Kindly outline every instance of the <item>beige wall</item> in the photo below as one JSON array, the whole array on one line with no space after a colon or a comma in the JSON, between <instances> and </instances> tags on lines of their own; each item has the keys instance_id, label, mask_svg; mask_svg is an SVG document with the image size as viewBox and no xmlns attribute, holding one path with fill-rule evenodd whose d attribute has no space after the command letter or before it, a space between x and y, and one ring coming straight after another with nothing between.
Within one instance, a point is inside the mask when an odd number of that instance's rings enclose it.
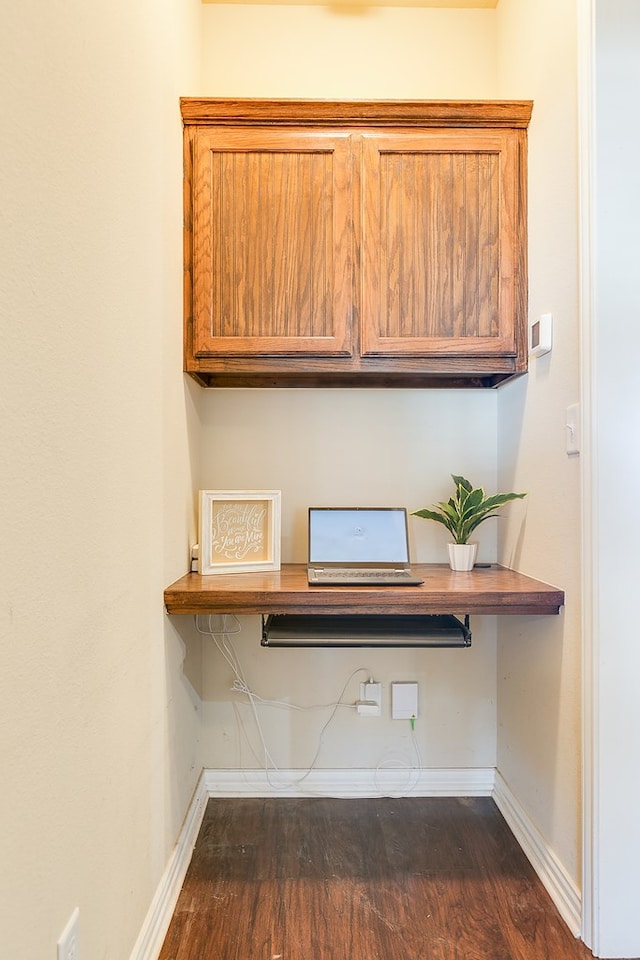
<instances>
[{"instance_id":1,"label":"beige wall","mask_svg":"<svg viewBox=\"0 0 640 960\"><path fill-rule=\"evenodd\" d=\"M203 10L203 94L214 96L264 96L336 98L489 98L496 95L496 61L495 10L452 10L374 7L361 3L337 4L322 6L271 6L232 4L206 5Z\"/></svg>"},{"instance_id":2,"label":"beige wall","mask_svg":"<svg viewBox=\"0 0 640 960\"><path fill-rule=\"evenodd\" d=\"M529 132L529 242L530 317L551 311L554 318L553 353L532 361L528 377L505 387L498 395L499 476L502 487L529 490L526 524L523 530L507 522L502 529L501 557L524 572L564 588L567 606L559 619L501 618L498 629L498 769L574 880L580 881L580 851L581 733L580 458L567 456L565 446L565 407L580 400L577 247L577 30L574 4L545 0L532 4L524 0L501 0L498 10L500 46L500 93L531 96L535 104Z\"/></svg>"},{"instance_id":3,"label":"beige wall","mask_svg":"<svg viewBox=\"0 0 640 960\"><path fill-rule=\"evenodd\" d=\"M4 8L0 38L2 247L1 251L0 456L0 758L1 955L9 960L42 960L56 956L56 941L74 908L79 905L82 958L121 960L129 955L170 854L200 769L198 697L182 669L183 642L163 616L162 587L185 570L192 483L187 438L193 403L181 373L181 129L177 96L194 84L199 3L174 0L160 5L142 0L116 0L108 4L25 2Z\"/></svg>"}]
</instances>

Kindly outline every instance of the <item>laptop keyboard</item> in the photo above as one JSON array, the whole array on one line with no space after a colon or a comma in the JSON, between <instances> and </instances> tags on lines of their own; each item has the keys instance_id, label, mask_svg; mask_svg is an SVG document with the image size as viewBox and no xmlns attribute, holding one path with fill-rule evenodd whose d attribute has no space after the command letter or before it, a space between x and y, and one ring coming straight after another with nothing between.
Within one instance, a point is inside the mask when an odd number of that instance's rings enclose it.
<instances>
[{"instance_id":1,"label":"laptop keyboard","mask_svg":"<svg viewBox=\"0 0 640 960\"><path fill-rule=\"evenodd\" d=\"M390 570L380 569L358 570L336 568L331 569L324 569L322 572L323 579L343 579L347 578L351 580L362 579L402 579L411 575L405 570Z\"/></svg>"}]
</instances>

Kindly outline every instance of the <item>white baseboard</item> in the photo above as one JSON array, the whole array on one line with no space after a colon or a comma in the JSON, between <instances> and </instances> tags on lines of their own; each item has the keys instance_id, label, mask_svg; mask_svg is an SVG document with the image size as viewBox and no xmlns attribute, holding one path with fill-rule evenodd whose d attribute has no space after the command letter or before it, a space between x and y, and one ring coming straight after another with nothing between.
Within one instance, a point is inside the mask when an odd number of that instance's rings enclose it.
<instances>
[{"instance_id":1,"label":"white baseboard","mask_svg":"<svg viewBox=\"0 0 640 960\"><path fill-rule=\"evenodd\" d=\"M408 770L388 769L316 770L305 776L301 771L287 770L267 775L264 770L204 770L195 792L178 839L157 890L129 960L156 960L167 932L191 857L208 799L212 797L338 797L342 798L379 797L491 796L498 807L570 930L578 937L581 926L581 903L579 890L495 768L443 768L439 769Z\"/></svg>"},{"instance_id":2,"label":"white baseboard","mask_svg":"<svg viewBox=\"0 0 640 960\"><path fill-rule=\"evenodd\" d=\"M496 804L571 932L578 938L581 931L581 895L576 883L569 875L557 856L547 843L500 774L496 771L493 798Z\"/></svg>"},{"instance_id":3,"label":"white baseboard","mask_svg":"<svg viewBox=\"0 0 640 960\"><path fill-rule=\"evenodd\" d=\"M176 845L173 850L158 887L135 945L130 955L130 960L156 960L162 947L187 871L209 797L203 773L200 778L182 826Z\"/></svg>"},{"instance_id":4,"label":"white baseboard","mask_svg":"<svg viewBox=\"0 0 640 960\"><path fill-rule=\"evenodd\" d=\"M209 797L233 796L238 797L337 797L341 798L374 797L491 796L494 784L495 768L394 769L354 769L314 770L307 774L298 770L272 771L268 776L264 770L206 770L203 774Z\"/></svg>"}]
</instances>

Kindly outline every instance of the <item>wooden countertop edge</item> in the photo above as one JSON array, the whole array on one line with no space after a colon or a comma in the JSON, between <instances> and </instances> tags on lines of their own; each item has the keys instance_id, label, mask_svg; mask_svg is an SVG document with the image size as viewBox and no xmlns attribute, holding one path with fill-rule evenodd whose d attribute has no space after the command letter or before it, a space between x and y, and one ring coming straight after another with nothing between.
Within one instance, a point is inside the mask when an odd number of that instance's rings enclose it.
<instances>
[{"instance_id":1,"label":"wooden countertop edge","mask_svg":"<svg viewBox=\"0 0 640 960\"><path fill-rule=\"evenodd\" d=\"M452 573L446 565L418 564L413 566L425 579L425 583L417 587L382 588L378 587L309 587L306 581L306 564L285 564L279 572L202 576L187 574L168 587L163 594L168 615L183 615L215 613L255 614L312 612L339 615L366 613L401 615L457 612L470 614L557 615L565 601L564 592L560 589L507 568L496 565L466 573Z\"/></svg>"}]
</instances>

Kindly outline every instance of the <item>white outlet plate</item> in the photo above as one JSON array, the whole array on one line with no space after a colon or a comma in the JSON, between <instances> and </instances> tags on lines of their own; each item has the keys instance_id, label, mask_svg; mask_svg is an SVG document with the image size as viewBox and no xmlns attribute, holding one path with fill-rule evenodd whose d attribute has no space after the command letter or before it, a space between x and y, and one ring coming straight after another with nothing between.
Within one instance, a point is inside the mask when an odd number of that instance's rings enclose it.
<instances>
[{"instance_id":1,"label":"white outlet plate","mask_svg":"<svg viewBox=\"0 0 640 960\"><path fill-rule=\"evenodd\" d=\"M79 908L76 907L57 943L57 960L80 960L79 945Z\"/></svg>"},{"instance_id":2,"label":"white outlet plate","mask_svg":"<svg viewBox=\"0 0 640 960\"><path fill-rule=\"evenodd\" d=\"M359 716L380 717L382 713L381 707L382 693L382 683L364 682L360 684L360 701L357 706L357 711Z\"/></svg>"}]
</instances>

